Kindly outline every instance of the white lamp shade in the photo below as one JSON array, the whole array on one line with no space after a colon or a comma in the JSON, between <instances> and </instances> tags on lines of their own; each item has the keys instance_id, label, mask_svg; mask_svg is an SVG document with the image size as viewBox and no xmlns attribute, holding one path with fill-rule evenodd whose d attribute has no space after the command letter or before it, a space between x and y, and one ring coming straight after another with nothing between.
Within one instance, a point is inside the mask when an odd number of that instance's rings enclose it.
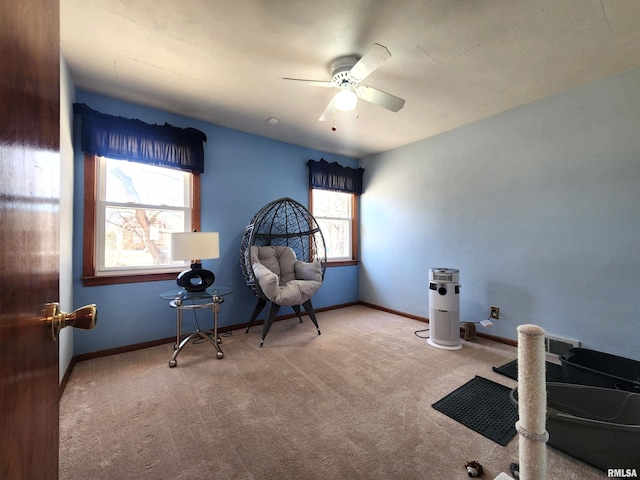
<instances>
[{"instance_id":1,"label":"white lamp shade","mask_svg":"<svg viewBox=\"0 0 640 480\"><path fill-rule=\"evenodd\" d=\"M357 100L357 96L352 90L348 89L343 89L334 96L334 100L335 108L341 111L350 111L356 108Z\"/></svg>"},{"instance_id":2,"label":"white lamp shade","mask_svg":"<svg viewBox=\"0 0 640 480\"><path fill-rule=\"evenodd\" d=\"M215 258L219 258L219 232L182 232L171 234L171 260L198 260Z\"/></svg>"}]
</instances>

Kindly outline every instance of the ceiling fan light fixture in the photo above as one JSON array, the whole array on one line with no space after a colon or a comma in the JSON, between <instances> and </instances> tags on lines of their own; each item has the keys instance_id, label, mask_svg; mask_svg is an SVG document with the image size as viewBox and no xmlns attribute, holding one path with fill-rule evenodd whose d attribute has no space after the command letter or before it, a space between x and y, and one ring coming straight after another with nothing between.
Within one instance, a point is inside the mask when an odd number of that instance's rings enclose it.
<instances>
[{"instance_id":1,"label":"ceiling fan light fixture","mask_svg":"<svg viewBox=\"0 0 640 480\"><path fill-rule=\"evenodd\" d=\"M343 89L334 96L334 104L336 109L342 111L351 111L355 109L357 104L357 96L352 90L348 89Z\"/></svg>"},{"instance_id":2,"label":"ceiling fan light fixture","mask_svg":"<svg viewBox=\"0 0 640 480\"><path fill-rule=\"evenodd\" d=\"M283 77L285 79L328 88L337 88L341 91L334 95L323 112L317 120L325 121L334 116L336 111L354 111L358 106L358 98L368 103L380 106L392 112L396 112L403 108L405 100L367 85L360 83L392 56L386 46L374 43L361 58L354 56L338 57L331 65L330 69L331 81L312 80Z\"/></svg>"}]
</instances>

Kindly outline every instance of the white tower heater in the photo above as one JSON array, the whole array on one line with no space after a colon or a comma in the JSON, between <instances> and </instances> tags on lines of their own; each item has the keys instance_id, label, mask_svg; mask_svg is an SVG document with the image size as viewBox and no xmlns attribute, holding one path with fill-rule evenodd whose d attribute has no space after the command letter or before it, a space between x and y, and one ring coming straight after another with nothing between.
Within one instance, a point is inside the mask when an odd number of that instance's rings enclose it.
<instances>
[{"instance_id":1,"label":"white tower heater","mask_svg":"<svg viewBox=\"0 0 640 480\"><path fill-rule=\"evenodd\" d=\"M434 268L429 270L429 333L428 344L441 349L454 350L462 348L460 340L460 320L459 295L460 291L459 276L459 270L447 268Z\"/></svg>"}]
</instances>

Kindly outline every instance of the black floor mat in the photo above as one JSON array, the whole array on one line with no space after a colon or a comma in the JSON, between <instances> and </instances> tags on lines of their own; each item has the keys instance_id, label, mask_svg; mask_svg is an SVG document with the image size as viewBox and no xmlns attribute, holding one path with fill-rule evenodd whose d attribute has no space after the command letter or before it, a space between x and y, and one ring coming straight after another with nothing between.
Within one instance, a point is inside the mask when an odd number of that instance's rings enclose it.
<instances>
[{"instance_id":1,"label":"black floor mat","mask_svg":"<svg viewBox=\"0 0 640 480\"><path fill-rule=\"evenodd\" d=\"M518 407L511 401L510 396L511 389L507 387L477 375L476 377L432 405L432 407L469 428L503 446L507 444L516 433L515 424L518 418Z\"/></svg>"},{"instance_id":2,"label":"black floor mat","mask_svg":"<svg viewBox=\"0 0 640 480\"><path fill-rule=\"evenodd\" d=\"M546 382L564 382L564 379L561 365L560 365L546 361L545 363L546 367ZM517 380L518 366L517 359L498 367L493 367L492 370L515 380Z\"/></svg>"}]
</instances>

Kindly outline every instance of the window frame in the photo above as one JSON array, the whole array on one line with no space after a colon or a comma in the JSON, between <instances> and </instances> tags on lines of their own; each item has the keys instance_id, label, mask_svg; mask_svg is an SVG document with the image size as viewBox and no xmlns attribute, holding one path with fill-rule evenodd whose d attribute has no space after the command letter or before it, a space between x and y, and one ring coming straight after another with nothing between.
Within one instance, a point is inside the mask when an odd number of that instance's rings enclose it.
<instances>
[{"instance_id":1,"label":"window frame","mask_svg":"<svg viewBox=\"0 0 640 480\"><path fill-rule=\"evenodd\" d=\"M97 214L96 210L98 197L98 170L100 162L97 155L84 155L84 202L83 241L83 259L81 280L84 286L92 286L170 280L174 280L177 274L182 271L185 267L169 267L163 272L138 273L130 274L96 274L97 226ZM200 174L192 173L192 189L191 194L192 198L191 221L192 229L200 231L201 207L200 195L201 189Z\"/></svg>"},{"instance_id":2,"label":"window frame","mask_svg":"<svg viewBox=\"0 0 640 480\"><path fill-rule=\"evenodd\" d=\"M358 247L359 243L358 238L359 238L358 225L359 212L358 208L359 204L359 195L348 192L336 192L339 193L346 193L351 195L351 259L347 260L343 259L339 260L331 260L327 258L327 267L350 266L359 264L359 251ZM308 191L309 203L309 211L315 216L313 208L313 193L314 187L310 186ZM326 190L324 189L318 188L318 190Z\"/></svg>"}]
</instances>

